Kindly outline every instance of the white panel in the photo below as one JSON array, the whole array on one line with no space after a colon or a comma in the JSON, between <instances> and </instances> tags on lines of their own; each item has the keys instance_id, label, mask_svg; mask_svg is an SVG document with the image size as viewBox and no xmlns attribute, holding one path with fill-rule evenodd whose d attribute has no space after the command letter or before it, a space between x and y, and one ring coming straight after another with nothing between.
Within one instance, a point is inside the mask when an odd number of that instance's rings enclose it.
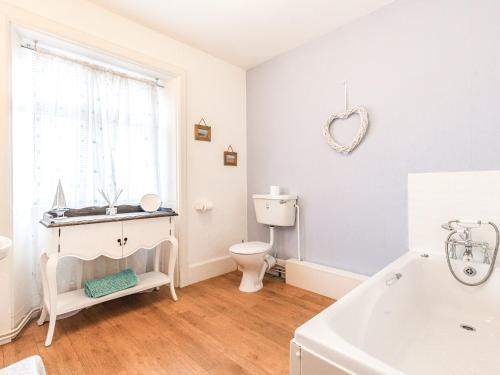
<instances>
[{"instance_id":1,"label":"white panel","mask_svg":"<svg viewBox=\"0 0 500 375\"><path fill-rule=\"evenodd\" d=\"M317 356L303 348L301 350L301 375L349 375L354 373L348 372L341 369L332 363L327 361L321 357Z\"/></svg>"},{"instance_id":2,"label":"white panel","mask_svg":"<svg viewBox=\"0 0 500 375\"><path fill-rule=\"evenodd\" d=\"M301 370L300 366L301 366L300 356L301 350L300 346L296 344L292 339L290 343L289 364L289 375L301 375Z\"/></svg>"},{"instance_id":3,"label":"white panel","mask_svg":"<svg viewBox=\"0 0 500 375\"><path fill-rule=\"evenodd\" d=\"M286 283L307 290L338 300L339 299L366 280L366 276L357 274L350 272L308 262L291 259L286 261Z\"/></svg>"},{"instance_id":4,"label":"white panel","mask_svg":"<svg viewBox=\"0 0 500 375\"><path fill-rule=\"evenodd\" d=\"M189 265L189 272L188 276L189 284L194 283L236 270L237 266L231 255L225 256Z\"/></svg>"},{"instance_id":5,"label":"white panel","mask_svg":"<svg viewBox=\"0 0 500 375\"><path fill-rule=\"evenodd\" d=\"M500 171L478 171L474 172L448 172L440 173L408 174L408 210L409 250L436 252L444 251L443 243L447 232L441 228L442 224L453 219L459 219L490 220L500 226Z\"/></svg>"},{"instance_id":6,"label":"white panel","mask_svg":"<svg viewBox=\"0 0 500 375\"><path fill-rule=\"evenodd\" d=\"M104 255L111 258L118 259L122 257L122 251L120 242L122 235L122 222L111 222L96 224L80 225L61 227L60 248L60 256L65 256L69 255L76 256L82 259L93 259L100 255Z\"/></svg>"}]
</instances>

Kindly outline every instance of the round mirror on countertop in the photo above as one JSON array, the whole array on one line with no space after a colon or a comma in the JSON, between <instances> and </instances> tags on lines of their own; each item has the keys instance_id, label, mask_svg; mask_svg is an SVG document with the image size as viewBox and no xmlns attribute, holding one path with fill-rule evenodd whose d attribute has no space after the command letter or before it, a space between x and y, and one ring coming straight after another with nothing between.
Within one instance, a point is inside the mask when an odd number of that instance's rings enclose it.
<instances>
[{"instance_id":1,"label":"round mirror on countertop","mask_svg":"<svg viewBox=\"0 0 500 375\"><path fill-rule=\"evenodd\" d=\"M143 210L147 212L154 212L158 210L160 208L161 204L161 200L159 196L155 194L145 194L141 199L140 205Z\"/></svg>"}]
</instances>

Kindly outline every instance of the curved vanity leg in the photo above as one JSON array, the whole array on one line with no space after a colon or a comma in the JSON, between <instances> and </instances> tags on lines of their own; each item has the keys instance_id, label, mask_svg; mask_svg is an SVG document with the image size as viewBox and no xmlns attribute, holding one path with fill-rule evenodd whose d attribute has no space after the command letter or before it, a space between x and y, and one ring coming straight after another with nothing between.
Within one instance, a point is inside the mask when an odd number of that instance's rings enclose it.
<instances>
[{"instance_id":1,"label":"curved vanity leg","mask_svg":"<svg viewBox=\"0 0 500 375\"><path fill-rule=\"evenodd\" d=\"M48 310L45 302L48 295L47 277L46 272L46 268L48 257L43 249L40 256L40 264L43 294L42 299L42 310L39 318L37 324L40 326L44 324L48 314Z\"/></svg>"},{"instance_id":2,"label":"curved vanity leg","mask_svg":"<svg viewBox=\"0 0 500 375\"><path fill-rule=\"evenodd\" d=\"M155 272L159 272L160 270L160 258L163 244L161 244L156 246L155 251L154 266L154 270ZM158 291L160 288L161 287L157 287L154 289Z\"/></svg>"},{"instance_id":3,"label":"curved vanity leg","mask_svg":"<svg viewBox=\"0 0 500 375\"><path fill-rule=\"evenodd\" d=\"M175 272L175 268L177 260L178 250L178 243L177 239L173 236L171 236L169 240L171 244L169 260L168 269L168 275L170 279L170 292L173 300L177 302L177 297L174 286Z\"/></svg>"},{"instance_id":4,"label":"curved vanity leg","mask_svg":"<svg viewBox=\"0 0 500 375\"><path fill-rule=\"evenodd\" d=\"M47 283L49 295L49 326L45 342L45 346L50 346L52 342L57 316L57 281L56 272L58 260L58 255L56 254L48 257L47 266L46 264Z\"/></svg>"}]
</instances>

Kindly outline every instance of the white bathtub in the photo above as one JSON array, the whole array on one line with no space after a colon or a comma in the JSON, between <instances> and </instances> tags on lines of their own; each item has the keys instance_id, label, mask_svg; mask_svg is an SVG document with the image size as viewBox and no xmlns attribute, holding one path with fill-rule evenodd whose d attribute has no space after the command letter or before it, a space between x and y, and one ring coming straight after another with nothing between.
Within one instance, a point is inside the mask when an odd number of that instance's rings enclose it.
<instances>
[{"instance_id":1,"label":"white bathtub","mask_svg":"<svg viewBox=\"0 0 500 375\"><path fill-rule=\"evenodd\" d=\"M291 375L351 374L368 375L382 374L395 375L407 374L452 375L500 375L500 272L497 268L488 281L480 287L468 287L458 283L451 275L447 267L444 254L431 254L427 259L417 252L409 252L391 264L337 302L297 329L291 344ZM402 277L388 286L385 281L392 278L398 272ZM465 330L461 325L473 327L475 331Z\"/></svg>"}]
</instances>

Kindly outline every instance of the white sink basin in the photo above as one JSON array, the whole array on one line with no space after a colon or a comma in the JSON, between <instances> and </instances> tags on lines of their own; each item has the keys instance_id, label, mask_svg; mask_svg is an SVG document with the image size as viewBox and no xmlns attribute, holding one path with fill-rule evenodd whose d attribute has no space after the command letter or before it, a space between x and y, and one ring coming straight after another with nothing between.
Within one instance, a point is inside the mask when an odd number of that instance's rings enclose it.
<instances>
[{"instance_id":1,"label":"white sink basin","mask_svg":"<svg viewBox=\"0 0 500 375\"><path fill-rule=\"evenodd\" d=\"M12 244L12 242L9 238L0 236L0 260L4 258L8 255L9 250Z\"/></svg>"}]
</instances>

